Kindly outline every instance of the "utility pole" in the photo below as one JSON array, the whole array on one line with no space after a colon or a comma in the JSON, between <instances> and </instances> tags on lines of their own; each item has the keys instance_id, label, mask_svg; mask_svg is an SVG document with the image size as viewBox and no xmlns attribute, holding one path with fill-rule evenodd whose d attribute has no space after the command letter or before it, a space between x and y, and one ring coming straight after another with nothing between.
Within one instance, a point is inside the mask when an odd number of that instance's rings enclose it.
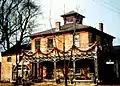
<instances>
[{"instance_id":1,"label":"utility pole","mask_svg":"<svg viewBox=\"0 0 120 86\"><path fill-rule=\"evenodd\" d=\"M17 30L16 32L16 85L18 85L18 60L17 56L18 52L17 51L18 47L17 38Z\"/></svg>"},{"instance_id":2,"label":"utility pole","mask_svg":"<svg viewBox=\"0 0 120 86\"><path fill-rule=\"evenodd\" d=\"M64 53L63 52L64 64L64 76L65 82L65 86L67 86L67 73L66 62L65 57L65 53ZM65 38L65 34L63 34L63 51L65 52Z\"/></svg>"},{"instance_id":3,"label":"utility pole","mask_svg":"<svg viewBox=\"0 0 120 86\"><path fill-rule=\"evenodd\" d=\"M65 53L63 53L64 63L64 77L65 81L63 82L65 82L65 86L67 86L67 73L66 62L65 57ZM65 32L63 35L63 52L65 52ZM65 16L65 3L64 5L64 14ZM65 21L65 19L63 20ZM65 22L64 23L65 26ZM65 18L66 17L64 17L64 18Z\"/></svg>"}]
</instances>

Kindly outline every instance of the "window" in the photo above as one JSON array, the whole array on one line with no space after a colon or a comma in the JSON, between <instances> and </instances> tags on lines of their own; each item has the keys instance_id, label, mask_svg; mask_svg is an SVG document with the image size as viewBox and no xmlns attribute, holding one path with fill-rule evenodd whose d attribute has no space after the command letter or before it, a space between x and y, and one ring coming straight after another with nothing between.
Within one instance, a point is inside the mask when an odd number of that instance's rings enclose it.
<instances>
[{"instance_id":1,"label":"window","mask_svg":"<svg viewBox=\"0 0 120 86\"><path fill-rule=\"evenodd\" d=\"M74 38L74 42L75 46L79 47L79 34L75 34Z\"/></svg>"},{"instance_id":2,"label":"window","mask_svg":"<svg viewBox=\"0 0 120 86\"><path fill-rule=\"evenodd\" d=\"M53 47L53 38L48 38L48 49L52 49Z\"/></svg>"},{"instance_id":3,"label":"window","mask_svg":"<svg viewBox=\"0 0 120 86\"><path fill-rule=\"evenodd\" d=\"M11 62L11 57L7 57L7 62Z\"/></svg>"},{"instance_id":4,"label":"window","mask_svg":"<svg viewBox=\"0 0 120 86\"><path fill-rule=\"evenodd\" d=\"M96 36L94 32L90 33L92 32L89 32L89 41L90 45L96 41Z\"/></svg>"},{"instance_id":5,"label":"window","mask_svg":"<svg viewBox=\"0 0 120 86\"><path fill-rule=\"evenodd\" d=\"M35 49L40 49L40 39L36 39L35 42Z\"/></svg>"},{"instance_id":6,"label":"window","mask_svg":"<svg viewBox=\"0 0 120 86\"><path fill-rule=\"evenodd\" d=\"M73 18L67 18L67 22L73 22Z\"/></svg>"}]
</instances>

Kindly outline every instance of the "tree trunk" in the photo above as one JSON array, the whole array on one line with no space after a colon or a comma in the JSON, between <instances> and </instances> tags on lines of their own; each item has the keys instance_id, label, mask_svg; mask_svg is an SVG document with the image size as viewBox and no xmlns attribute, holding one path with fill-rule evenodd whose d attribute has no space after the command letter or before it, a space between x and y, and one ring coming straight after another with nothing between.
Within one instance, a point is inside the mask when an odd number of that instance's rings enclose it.
<instances>
[{"instance_id":1,"label":"tree trunk","mask_svg":"<svg viewBox=\"0 0 120 86\"><path fill-rule=\"evenodd\" d=\"M10 47L10 43L9 38L6 38L6 43L7 41L6 45L7 43L7 51Z\"/></svg>"}]
</instances>

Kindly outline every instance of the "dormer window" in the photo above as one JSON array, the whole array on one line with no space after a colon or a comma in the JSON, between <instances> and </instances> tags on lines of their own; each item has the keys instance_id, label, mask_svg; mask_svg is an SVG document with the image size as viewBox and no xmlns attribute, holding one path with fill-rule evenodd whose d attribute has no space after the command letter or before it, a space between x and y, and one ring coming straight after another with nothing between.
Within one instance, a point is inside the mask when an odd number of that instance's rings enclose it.
<instances>
[{"instance_id":1,"label":"dormer window","mask_svg":"<svg viewBox=\"0 0 120 86\"><path fill-rule=\"evenodd\" d=\"M67 22L73 22L73 18L67 18Z\"/></svg>"},{"instance_id":2,"label":"dormer window","mask_svg":"<svg viewBox=\"0 0 120 86\"><path fill-rule=\"evenodd\" d=\"M71 17L67 17L66 20L66 24L73 23L74 19L73 21L73 16L69 16Z\"/></svg>"}]
</instances>

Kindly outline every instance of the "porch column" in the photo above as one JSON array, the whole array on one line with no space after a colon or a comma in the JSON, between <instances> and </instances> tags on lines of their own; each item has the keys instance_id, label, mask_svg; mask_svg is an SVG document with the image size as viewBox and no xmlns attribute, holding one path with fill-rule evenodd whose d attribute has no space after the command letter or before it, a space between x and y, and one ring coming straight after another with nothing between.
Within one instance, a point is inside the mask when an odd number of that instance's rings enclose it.
<instances>
[{"instance_id":1,"label":"porch column","mask_svg":"<svg viewBox=\"0 0 120 86\"><path fill-rule=\"evenodd\" d=\"M116 77L119 78L119 65L118 67L119 63L116 59Z\"/></svg>"},{"instance_id":2,"label":"porch column","mask_svg":"<svg viewBox=\"0 0 120 86\"><path fill-rule=\"evenodd\" d=\"M24 60L23 58L21 67L22 71L22 78L24 78Z\"/></svg>"},{"instance_id":3,"label":"porch column","mask_svg":"<svg viewBox=\"0 0 120 86\"><path fill-rule=\"evenodd\" d=\"M43 66L41 62L40 63L40 77L42 81L43 79Z\"/></svg>"},{"instance_id":4,"label":"porch column","mask_svg":"<svg viewBox=\"0 0 120 86\"><path fill-rule=\"evenodd\" d=\"M97 56L98 55L94 56L94 61L95 73L95 81L98 82L98 65L97 60Z\"/></svg>"},{"instance_id":5,"label":"porch column","mask_svg":"<svg viewBox=\"0 0 120 86\"><path fill-rule=\"evenodd\" d=\"M33 79L35 79L35 74L36 76L35 72L36 74L35 68L36 70L35 65L35 63L33 61L32 66L32 71Z\"/></svg>"},{"instance_id":6,"label":"porch column","mask_svg":"<svg viewBox=\"0 0 120 86\"><path fill-rule=\"evenodd\" d=\"M40 79L40 69L39 60L37 60L37 78Z\"/></svg>"},{"instance_id":7,"label":"porch column","mask_svg":"<svg viewBox=\"0 0 120 86\"><path fill-rule=\"evenodd\" d=\"M56 59L54 59L54 80L56 80Z\"/></svg>"},{"instance_id":8,"label":"porch column","mask_svg":"<svg viewBox=\"0 0 120 86\"><path fill-rule=\"evenodd\" d=\"M75 57L73 60L73 76L75 79Z\"/></svg>"}]
</instances>

